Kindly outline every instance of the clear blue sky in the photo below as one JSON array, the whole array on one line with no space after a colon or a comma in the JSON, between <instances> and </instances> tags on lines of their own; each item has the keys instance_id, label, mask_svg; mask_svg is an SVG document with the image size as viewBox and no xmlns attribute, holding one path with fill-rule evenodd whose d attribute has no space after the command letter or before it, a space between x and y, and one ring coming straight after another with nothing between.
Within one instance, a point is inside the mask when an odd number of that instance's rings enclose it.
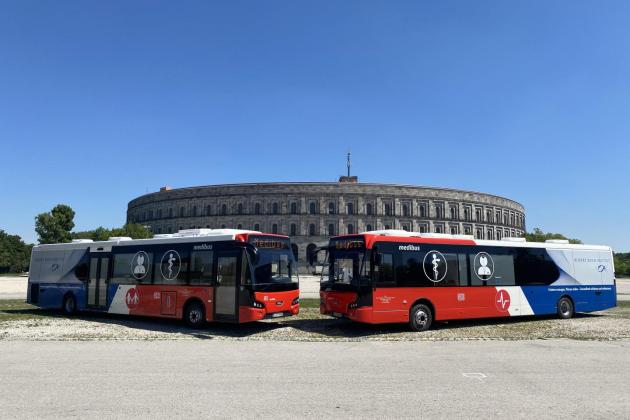
<instances>
[{"instance_id":1,"label":"clear blue sky","mask_svg":"<svg viewBox=\"0 0 630 420\"><path fill-rule=\"evenodd\" d=\"M220 183L267 181L335 180L345 169L345 151L353 150L354 172L362 181L447 186L505 195L525 204L528 228L537 227L630 252L630 2L626 1L293 1L169 1L55 1L1 0L0 11L0 228L34 242L34 216L64 202L75 208L77 229L123 225L128 200L166 184L179 187Z\"/></svg>"}]
</instances>

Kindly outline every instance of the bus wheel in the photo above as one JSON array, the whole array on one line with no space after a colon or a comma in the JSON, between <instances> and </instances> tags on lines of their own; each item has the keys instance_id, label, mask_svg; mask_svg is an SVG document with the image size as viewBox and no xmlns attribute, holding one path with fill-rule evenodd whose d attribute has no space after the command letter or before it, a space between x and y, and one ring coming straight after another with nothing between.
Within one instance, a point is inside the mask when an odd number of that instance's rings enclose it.
<instances>
[{"instance_id":1,"label":"bus wheel","mask_svg":"<svg viewBox=\"0 0 630 420\"><path fill-rule=\"evenodd\" d=\"M565 296L558 300L557 309L558 316L562 319L569 319L573 317L574 313L574 307L571 299Z\"/></svg>"},{"instance_id":2,"label":"bus wheel","mask_svg":"<svg viewBox=\"0 0 630 420\"><path fill-rule=\"evenodd\" d=\"M69 294L64 297L62 305L62 309L65 314L69 316L73 315L76 311L76 300L74 296L75 295Z\"/></svg>"},{"instance_id":3,"label":"bus wheel","mask_svg":"<svg viewBox=\"0 0 630 420\"><path fill-rule=\"evenodd\" d=\"M411 328L416 331L425 331L429 329L431 325L432 321L432 313L429 307L423 304L417 304L411 309L410 314L410 319L409 323Z\"/></svg>"},{"instance_id":4,"label":"bus wheel","mask_svg":"<svg viewBox=\"0 0 630 420\"><path fill-rule=\"evenodd\" d=\"M202 305L198 302L192 302L187 304L184 311L184 320L186 324L190 327L195 328L199 328L203 325L204 321L204 309Z\"/></svg>"}]
</instances>

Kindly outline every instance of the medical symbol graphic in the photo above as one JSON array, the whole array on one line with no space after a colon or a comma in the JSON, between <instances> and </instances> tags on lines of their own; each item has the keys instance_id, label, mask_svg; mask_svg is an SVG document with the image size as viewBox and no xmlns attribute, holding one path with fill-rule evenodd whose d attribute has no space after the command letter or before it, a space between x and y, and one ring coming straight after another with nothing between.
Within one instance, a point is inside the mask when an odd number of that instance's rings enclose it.
<instances>
[{"instance_id":1,"label":"medical symbol graphic","mask_svg":"<svg viewBox=\"0 0 630 420\"><path fill-rule=\"evenodd\" d=\"M492 258L488 253L484 252L480 252L475 256L474 261L474 270L475 274L480 280L485 281L489 280L493 276L494 272L494 262Z\"/></svg>"},{"instance_id":2,"label":"medical symbol graphic","mask_svg":"<svg viewBox=\"0 0 630 420\"><path fill-rule=\"evenodd\" d=\"M132 309L136 307L139 303L139 295L136 288L131 288L127 291L125 301L128 308Z\"/></svg>"},{"instance_id":3,"label":"medical symbol graphic","mask_svg":"<svg viewBox=\"0 0 630 420\"><path fill-rule=\"evenodd\" d=\"M434 280L437 281L438 281L438 274L439 276L438 268L440 260L441 259L438 259L436 254L434 252L433 257L432 265L433 263Z\"/></svg>"},{"instance_id":4,"label":"medical symbol graphic","mask_svg":"<svg viewBox=\"0 0 630 420\"><path fill-rule=\"evenodd\" d=\"M509 293L505 290L499 290L496 295L495 298L495 304L498 310L502 312L504 312L508 310L510 306L511 300Z\"/></svg>"},{"instance_id":5,"label":"medical symbol graphic","mask_svg":"<svg viewBox=\"0 0 630 420\"><path fill-rule=\"evenodd\" d=\"M443 254L438 251L429 251L425 256L423 262L423 269L426 277L431 281L436 283L442 281L445 277L447 273L447 268L446 260Z\"/></svg>"},{"instance_id":6,"label":"medical symbol graphic","mask_svg":"<svg viewBox=\"0 0 630 420\"><path fill-rule=\"evenodd\" d=\"M178 252L174 250L167 250L164 254L161 260L160 269L163 278L167 280L172 280L176 279L180 271L181 263L181 258Z\"/></svg>"},{"instance_id":7,"label":"medical symbol graphic","mask_svg":"<svg viewBox=\"0 0 630 420\"><path fill-rule=\"evenodd\" d=\"M143 251L138 251L135 255L132 261L132 269L133 277L139 280L143 279L147 275L148 271L149 258L147 253Z\"/></svg>"}]
</instances>

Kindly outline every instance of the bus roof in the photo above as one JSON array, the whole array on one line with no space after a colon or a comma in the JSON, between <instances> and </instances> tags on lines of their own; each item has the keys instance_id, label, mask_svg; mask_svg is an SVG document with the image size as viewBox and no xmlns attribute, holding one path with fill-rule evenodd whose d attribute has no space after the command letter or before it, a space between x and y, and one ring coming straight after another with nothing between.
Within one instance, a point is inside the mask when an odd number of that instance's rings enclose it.
<instances>
[{"instance_id":1,"label":"bus roof","mask_svg":"<svg viewBox=\"0 0 630 420\"><path fill-rule=\"evenodd\" d=\"M248 240L249 235L260 235L287 238L287 236L281 235L264 233L259 231L234 229L188 229L186 230L180 230L176 233L170 234L157 234L153 238L145 239L133 239L126 237L112 237L105 241L95 241L83 239L75 240L70 243L48 244L37 245L34 248L41 251L50 250L59 250L82 249L93 247L132 246L143 245L178 243L205 242L228 241L232 240L244 242Z\"/></svg>"},{"instance_id":2,"label":"bus roof","mask_svg":"<svg viewBox=\"0 0 630 420\"><path fill-rule=\"evenodd\" d=\"M610 246L596 245L570 244L567 240L549 240L545 242L528 242L523 238L519 238L507 237L500 240L477 240L471 235L458 235L431 233L426 233L410 232L402 230L391 230L380 230L363 232L358 234L365 237L366 248L371 248L377 242L395 242L402 241L414 243L445 244L455 245L517 247L560 249L586 249L607 251L611 251ZM330 239L357 237L357 235L346 235L334 237Z\"/></svg>"}]
</instances>

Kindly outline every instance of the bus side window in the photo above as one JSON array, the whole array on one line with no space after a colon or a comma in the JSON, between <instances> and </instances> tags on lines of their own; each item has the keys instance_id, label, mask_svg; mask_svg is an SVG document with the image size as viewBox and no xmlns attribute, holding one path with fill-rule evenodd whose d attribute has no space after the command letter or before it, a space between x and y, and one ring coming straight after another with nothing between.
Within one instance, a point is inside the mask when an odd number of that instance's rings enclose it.
<instances>
[{"instance_id":1,"label":"bus side window","mask_svg":"<svg viewBox=\"0 0 630 420\"><path fill-rule=\"evenodd\" d=\"M380 253L380 264L374 266L374 283L387 284L393 284L395 280L394 277L394 261L393 254L389 253Z\"/></svg>"},{"instance_id":2,"label":"bus side window","mask_svg":"<svg viewBox=\"0 0 630 420\"><path fill-rule=\"evenodd\" d=\"M194 251L191 255L190 284L193 285L211 285L213 282L213 251Z\"/></svg>"},{"instance_id":3,"label":"bus side window","mask_svg":"<svg viewBox=\"0 0 630 420\"><path fill-rule=\"evenodd\" d=\"M458 256L459 281L459 286L469 286L469 276L467 258L467 254L463 254L459 253Z\"/></svg>"}]
</instances>

